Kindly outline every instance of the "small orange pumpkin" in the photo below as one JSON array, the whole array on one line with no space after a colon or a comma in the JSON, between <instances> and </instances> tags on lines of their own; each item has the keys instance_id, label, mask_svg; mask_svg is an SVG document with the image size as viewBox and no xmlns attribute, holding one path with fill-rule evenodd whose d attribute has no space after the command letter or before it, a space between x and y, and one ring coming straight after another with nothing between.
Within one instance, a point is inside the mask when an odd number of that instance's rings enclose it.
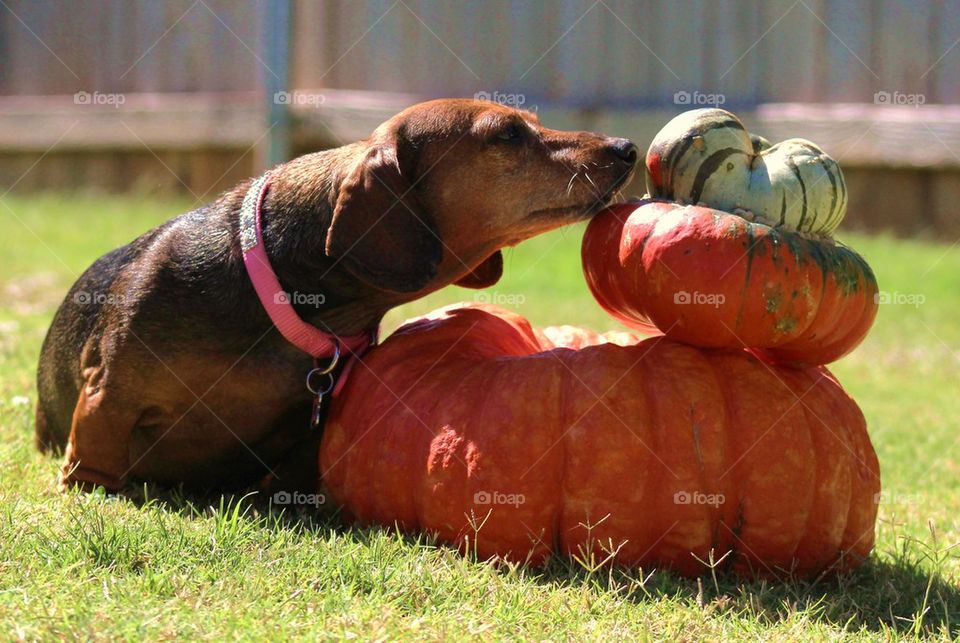
<instances>
[{"instance_id":1,"label":"small orange pumpkin","mask_svg":"<svg viewBox=\"0 0 960 643\"><path fill-rule=\"evenodd\" d=\"M711 555L740 574L777 575L788 569L803 577L857 565L873 545L879 470L860 409L825 368L797 369L769 366L744 351L706 352L659 336L638 343L623 334L604 337L566 327L536 334L524 318L494 307L476 306L443 309L406 324L363 358L329 412L319 460L327 493L353 520L437 533L439 540L487 556L543 562L553 554L606 558L626 565L665 566L687 575L702 574Z\"/></svg>"},{"instance_id":2,"label":"small orange pumpkin","mask_svg":"<svg viewBox=\"0 0 960 643\"><path fill-rule=\"evenodd\" d=\"M867 334L878 312L877 282L868 264L854 251L827 238L817 238L756 222L715 209L656 200L617 205L596 216L587 228L582 247L583 269L590 289L601 306L626 325L648 332L658 329L670 338L703 347L753 348L765 359L795 366L823 365L839 358L857 346Z\"/></svg>"}]
</instances>

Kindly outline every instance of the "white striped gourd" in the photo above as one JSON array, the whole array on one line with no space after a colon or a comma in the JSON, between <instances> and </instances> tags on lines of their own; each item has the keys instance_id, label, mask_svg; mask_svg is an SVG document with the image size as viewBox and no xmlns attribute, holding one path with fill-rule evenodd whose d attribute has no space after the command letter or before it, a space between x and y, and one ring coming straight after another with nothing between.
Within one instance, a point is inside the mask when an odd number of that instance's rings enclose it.
<instances>
[{"instance_id":1,"label":"white striped gourd","mask_svg":"<svg viewBox=\"0 0 960 643\"><path fill-rule=\"evenodd\" d=\"M700 204L733 213L739 210L747 211L773 225L810 233L830 235L846 215L847 189L839 164L813 143L803 139L791 139L772 145L763 138L749 134L743 124L733 113L720 109L698 109L685 112L672 119L655 137L647 153L647 187L651 196L674 200L686 204Z\"/></svg>"}]
</instances>

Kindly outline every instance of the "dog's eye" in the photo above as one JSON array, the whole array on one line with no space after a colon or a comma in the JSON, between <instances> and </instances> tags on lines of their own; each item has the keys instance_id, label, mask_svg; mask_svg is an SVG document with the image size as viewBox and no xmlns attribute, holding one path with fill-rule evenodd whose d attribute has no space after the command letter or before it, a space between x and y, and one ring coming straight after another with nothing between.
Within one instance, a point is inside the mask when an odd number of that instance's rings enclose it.
<instances>
[{"instance_id":1,"label":"dog's eye","mask_svg":"<svg viewBox=\"0 0 960 643\"><path fill-rule=\"evenodd\" d=\"M497 141L517 142L522 141L524 134L524 130L519 124L513 123L507 126L498 132L495 137Z\"/></svg>"}]
</instances>

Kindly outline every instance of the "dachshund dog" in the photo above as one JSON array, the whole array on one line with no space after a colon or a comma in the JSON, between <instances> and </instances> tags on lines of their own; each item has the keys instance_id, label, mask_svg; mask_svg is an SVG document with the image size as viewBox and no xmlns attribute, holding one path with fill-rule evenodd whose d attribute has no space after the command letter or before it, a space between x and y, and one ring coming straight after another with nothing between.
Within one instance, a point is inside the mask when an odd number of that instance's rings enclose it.
<instances>
[{"instance_id":1,"label":"dachshund dog","mask_svg":"<svg viewBox=\"0 0 960 643\"><path fill-rule=\"evenodd\" d=\"M237 217L251 182L247 180L205 207L180 215L98 259L74 284L53 319L39 359L36 440L41 450L65 451L58 487L121 489L130 478L211 490L251 484L271 472L290 488L315 488L318 432L310 429L312 396L303 385L313 359L285 340L271 322L245 270ZM340 337L374 330L387 310L451 284L480 288L496 283L503 270L500 249L562 225L583 220L606 205L630 178L639 154L630 140L542 128L535 115L486 101L437 100L414 105L385 122L365 141L296 158L273 169L263 205L263 245L280 283L304 321ZM274 472L295 461L288 476Z\"/></svg>"}]
</instances>

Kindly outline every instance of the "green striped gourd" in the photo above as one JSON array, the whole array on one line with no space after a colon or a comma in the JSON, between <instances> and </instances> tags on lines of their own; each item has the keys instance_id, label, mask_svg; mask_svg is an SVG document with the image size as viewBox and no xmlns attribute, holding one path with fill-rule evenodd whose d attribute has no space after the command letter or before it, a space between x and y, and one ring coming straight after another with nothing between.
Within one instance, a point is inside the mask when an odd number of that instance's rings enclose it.
<instances>
[{"instance_id":1,"label":"green striped gourd","mask_svg":"<svg viewBox=\"0 0 960 643\"><path fill-rule=\"evenodd\" d=\"M673 200L685 204L700 204L733 213L739 210L747 211L773 225L788 227L801 232L829 235L835 230L845 215L847 202L847 188L839 165L818 146L804 139L791 139L772 145L760 136L751 136L738 118L728 111L710 108L687 111L672 119L655 137L646 156L648 190L651 196Z\"/></svg>"}]
</instances>

